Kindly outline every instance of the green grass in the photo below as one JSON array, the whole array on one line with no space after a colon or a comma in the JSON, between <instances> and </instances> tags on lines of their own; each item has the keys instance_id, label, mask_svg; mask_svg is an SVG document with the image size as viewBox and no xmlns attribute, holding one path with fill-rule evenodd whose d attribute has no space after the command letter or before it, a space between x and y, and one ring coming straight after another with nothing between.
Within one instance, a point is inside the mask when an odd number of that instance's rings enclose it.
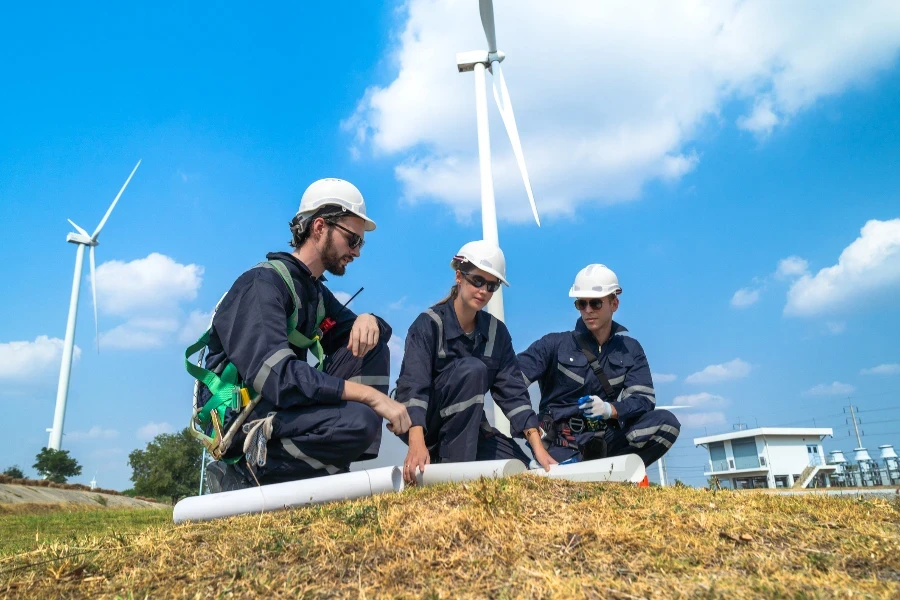
<instances>
[{"instance_id":1,"label":"green grass","mask_svg":"<svg viewBox=\"0 0 900 600\"><path fill-rule=\"evenodd\" d=\"M0 514L0 557L34 550L53 542L72 544L85 537L122 537L136 534L151 526L171 523L172 509L90 509L57 508L52 510L46 509L23 514Z\"/></svg>"}]
</instances>

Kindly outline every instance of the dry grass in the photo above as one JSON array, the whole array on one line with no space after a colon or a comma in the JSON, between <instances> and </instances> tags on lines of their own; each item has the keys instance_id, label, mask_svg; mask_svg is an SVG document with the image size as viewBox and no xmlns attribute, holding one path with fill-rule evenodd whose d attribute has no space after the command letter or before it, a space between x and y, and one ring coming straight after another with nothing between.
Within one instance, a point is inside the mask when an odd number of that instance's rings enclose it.
<instances>
[{"instance_id":1,"label":"dry grass","mask_svg":"<svg viewBox=\"0 0 900 600\"><path fill-rule=\"evenodd\" d=\"M528 477L410 490L401 494L203 524L151 526L135 537L107 535L83 538L72 544L54 544L0 561L0 597L118 597L135 598L289 597L561 598L900 598L900 504L887 500L717 492L681 488L641 489L619 485L580 484Z\"/></svg>"}]
</instances>

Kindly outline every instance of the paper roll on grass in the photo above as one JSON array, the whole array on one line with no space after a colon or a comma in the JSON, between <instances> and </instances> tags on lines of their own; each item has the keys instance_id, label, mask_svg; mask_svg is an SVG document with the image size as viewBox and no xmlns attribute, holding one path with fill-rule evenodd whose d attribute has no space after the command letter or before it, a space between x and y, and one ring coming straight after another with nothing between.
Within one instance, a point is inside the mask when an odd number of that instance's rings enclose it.
<instances>
[{"instance_id":1,"label":"paper roll on grass","mask_svg":"<svg viewBox=\"0 0 900 600\"><path fill-rule=\"evenodd\" d=\"M189 521L205 521L239 515L266 512L307 505L366 497L374 494L398 492L404 488L401 470L397 467L385 467L297 481L262 486L239 490L186 498L177 503L173 512L174 523Z\"/></svg>"},{"instance_id":2,"label":"paper roll on grass","mask_svg":"<svg viewBox=\"0 0 900 600\"><path fill-rule=\"evenodd\" d=\"M574 481L602 482L607 481L640 483L644 479L646 472L643 462L637 455L631 454L610 458L598 459L569 464L552 465L548 473L540 466L529 471L531 474Z\"/></svg>"},{"instance_id":3,"label":"paper roll on grass","mask_svg":"<svg viewBox=\"0 0 900 600\"><path fill-rule=\"evenodd\" d=\"M525 472L527 468L521 461L513 459L505 460L478 461L468 462L434 464L426 466L424 473L417 472L417 478L419 485L432 485L441 483L466 481L475 480L481 477L492 478L500 478Z\"/></svg>"}]
</instances>

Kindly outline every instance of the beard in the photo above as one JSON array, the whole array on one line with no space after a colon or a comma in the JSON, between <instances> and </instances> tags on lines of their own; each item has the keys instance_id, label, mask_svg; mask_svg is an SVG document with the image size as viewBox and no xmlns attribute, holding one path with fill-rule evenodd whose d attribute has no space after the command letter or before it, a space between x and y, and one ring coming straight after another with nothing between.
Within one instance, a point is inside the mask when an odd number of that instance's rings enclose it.
<instances>
[{"instance_id":1,"label":"beard","mask_svg":"<svg viewBox=\"0 0 900 600\"><path fill-rule=\"evenodd\" d=\"M342 264L342 260L346 257L339 254L335 247L333 240L334 229L329 228L322 251L322 262L326 271L336 276L343 276L346 270L346 265Z\"/></svg>"}]
</instances>

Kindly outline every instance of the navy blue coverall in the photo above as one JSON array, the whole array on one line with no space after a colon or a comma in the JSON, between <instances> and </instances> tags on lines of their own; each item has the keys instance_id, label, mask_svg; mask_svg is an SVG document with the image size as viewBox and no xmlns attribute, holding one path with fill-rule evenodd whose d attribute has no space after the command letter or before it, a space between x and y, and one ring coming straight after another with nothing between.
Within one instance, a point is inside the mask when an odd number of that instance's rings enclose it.
<instances>
[{"instance_id":1,"label":"navy blue coverall","mask_svg":"<svg viewBox=\"0 0 900 600\"><path fill-rule=\"evenodd\" d=\"M518 361L527 383L538 381L541 393L540 413L551 415L558 431L569 425L571 417L582 418L577 399L587 395L596 395L615 406L619 418L608 421L606 432L583 431L574 435L576 445L563 445L561 439L547 450L559 462L575 457L582 458L580 449L596 435L602 435L606 443L608 457L634 453L641 457L645 465L650 465L664 455L678 437L681 425L671 412L655 408L655 396L650 369L644 352L639 342L628 334L626 328L613 320L610 337L601 349L579 317L574 332L551 333L534 342L528 349L518 355ZM582 335L599 362L613 390L613 397L607 397L574 335Z\"/></svg>"},{"instance_id":2,"label":"navy blue coverall","mask_svg":"<svg viewBox=\"0 0 900 600\"><path fill-rule=\"evenodd\" d=\"M261 484L276 483L348 471L350 462L378 457L382 419L367 405L342 400L345 380L354 381L387 393L389 381L389 342L391 330L387 323L377 317L380 332L378 344L362 358L357 358L346 348L356 315L342 305L323 284L324 278L314 279L306 265L288 252L269 253L266 259L280 259L289 268L300 302L297 329L310 339L314 336L318 298L323 297L326 315L337 322L321 339L326 358L323 372L307 363L307 350L289 344L287 334L287 322L294 309L289 289L276 270L264 267L250 269L239 277L220 303L214 316L205 368L218 372L230 360L246 383L261 391L262 398L247 420L263 419L274 413L270 438L266 446L266 464L257 468L255 473ZM225 457L241 455L245 434L240 432ZM246 467L239 463L239 469L247 477Z\"/></svg>"},{"instance_id":3,"label":"navy blue coverall","mask_svg":"<svg viewBox=\"0 0 900 600\"><path fill-rule=\"evenodd\" d=\"M404 356L397 388L396 399L407 407L412 426L422 426L433 463L516 458L528 464L530 459L513 440L489 425L483 407L485 394L490 390L493 400L510 420L510 430L520 439L525 429L539 426L512 346L511 337L504 323L482 310L476 314L476 326L470 340L461 327L451 301L434 306L419 316L410 327L406 339ZM401 436L407 443L409 437Z\"/></svg>"}]
</instances>

